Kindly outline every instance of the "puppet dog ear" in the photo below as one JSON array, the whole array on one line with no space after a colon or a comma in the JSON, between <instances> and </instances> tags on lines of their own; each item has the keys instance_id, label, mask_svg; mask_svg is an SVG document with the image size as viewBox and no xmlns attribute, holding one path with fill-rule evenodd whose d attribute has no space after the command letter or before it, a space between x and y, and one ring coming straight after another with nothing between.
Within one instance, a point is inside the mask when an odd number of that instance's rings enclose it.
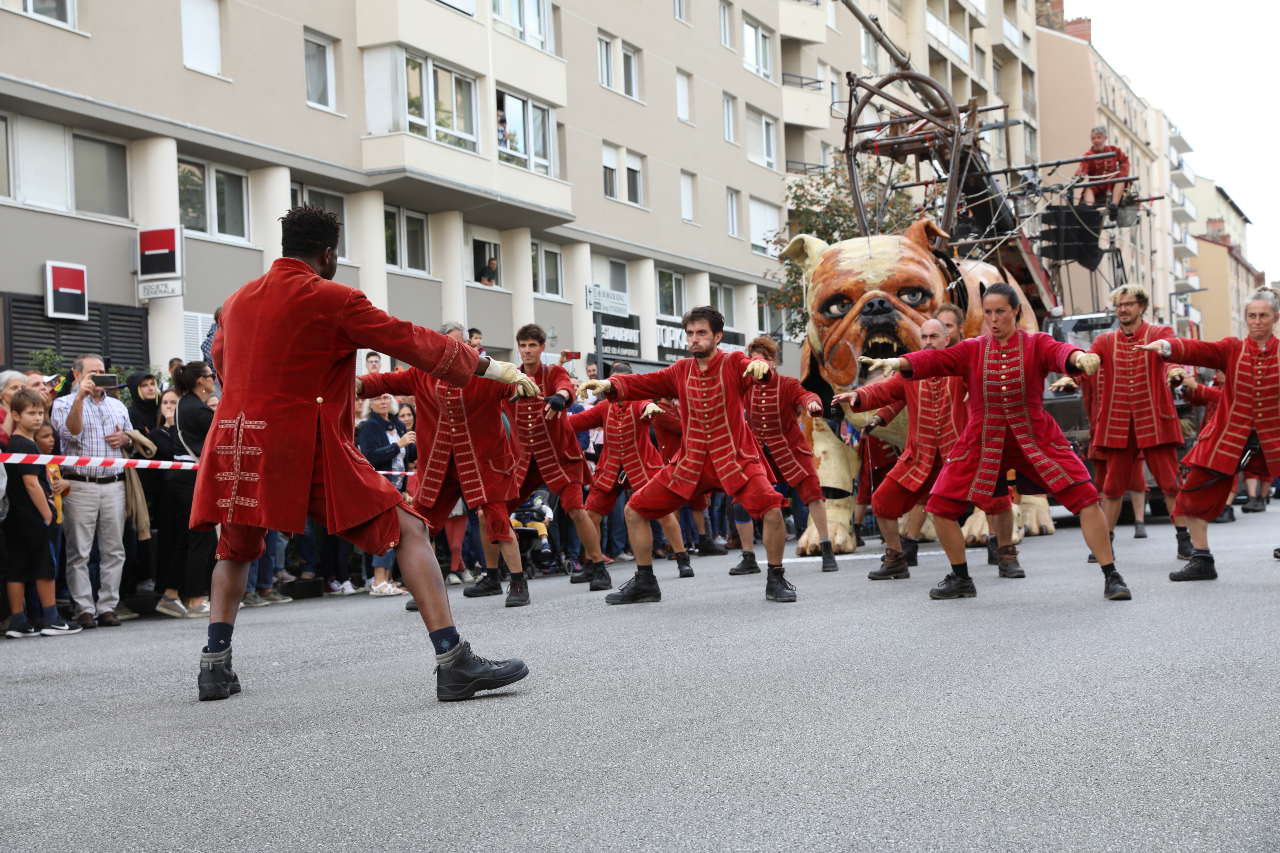
<instances>
[{"instance_id":1,"label":"puppet dog ear","mask_svg":"<svg viewBox=\"0 0 1280 853\"><path fill-rule=\"evenodd\" d=\"M791 260L801 268L806 279L811 279L813 273L821 263L823 255L830 245L824 241L810 235L799 235L792 239L781 253L780 258L784 260Z\"/></svg>"}]
</instances>

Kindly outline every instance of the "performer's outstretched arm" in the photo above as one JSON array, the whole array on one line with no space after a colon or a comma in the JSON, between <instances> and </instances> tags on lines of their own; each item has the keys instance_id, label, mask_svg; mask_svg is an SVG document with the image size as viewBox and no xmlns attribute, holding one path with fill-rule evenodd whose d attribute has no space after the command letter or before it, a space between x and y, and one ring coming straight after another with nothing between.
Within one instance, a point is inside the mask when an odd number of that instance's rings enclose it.
<instances>
[{"instance_id":1,"label":"performer's outstretched arm","mask_svg":"<svg viewBox=\"0 0 1280 853\"><path fill-rule=\"evenodd\" d=\"M1229 342L1236 339L1228 338L1213 342L1208 342L1178 337L1171 337L1134 348L1156 353L1169 361L1179 364L1188 364L1226 371L1233 356L1233 347Z\"/></svg>"},{"instance_id":2,"label":"performer's outstretched arm","mask_svg":"<svg viewBox=\"0 0 1280 853\"><path fill-rule=\"evenodd\" d=\"M458 387L464 387L476 371L481 359L477 351L456 339L396 318L375 307L361 291L353 290L343 309L343 318L339 334L346 337L346 343L354 349L366 348L385 353Z\"/></svg>"}]
</instances>

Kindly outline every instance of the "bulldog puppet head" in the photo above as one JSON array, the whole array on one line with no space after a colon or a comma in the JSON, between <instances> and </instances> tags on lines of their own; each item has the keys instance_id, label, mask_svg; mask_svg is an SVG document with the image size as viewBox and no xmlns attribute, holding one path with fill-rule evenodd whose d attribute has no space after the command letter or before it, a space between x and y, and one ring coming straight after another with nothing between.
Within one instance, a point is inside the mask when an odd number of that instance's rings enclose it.
<instances>
[{"instance_id":1,"label":"bulldog puppet head","mask_svg":"<svg viewBox=\"0 0 1280 853\"><path fill-rule=\"evenodd\" d=\"M781 254L799 265L809 281L807 304L810 314L807 343L821 365L823 375L832 386L841 390L855 387L866 374L858 359L860 355L884 359L920 349L919 328L948 299L945 278L932 253L933 238L946 235L929 219L914 222L903 235L852 239L831 244L807 235L796 236Z\"/></svg>"}]
</instances>

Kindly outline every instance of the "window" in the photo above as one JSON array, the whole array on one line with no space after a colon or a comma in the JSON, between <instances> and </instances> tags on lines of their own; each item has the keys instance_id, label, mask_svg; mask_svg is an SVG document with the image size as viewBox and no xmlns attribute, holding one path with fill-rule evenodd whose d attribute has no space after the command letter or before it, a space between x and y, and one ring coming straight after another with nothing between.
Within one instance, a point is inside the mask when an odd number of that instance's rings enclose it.
<instances>
[{"instance_id":1,"label":"window","mask_svg":"<svg viewBox=\"0 0 1280 853\"><path fill-rule=\"evenodd\" d=\"M748 160L771 169L776 169L776 120L748 106L747 111L747 134Z\"/></svg>"},{"instance_id":2,"label":"window","mask_svg":"<svg viewBox=\"0 0 1280 853\"><path fill-rule=\"evenodd\" d=\"M611 259L609 262L610 286L610 291L627 293L628 289L628 268L625 262Z\"/></svg>"},{"instance_id":3,"label":"window","mask_svg":"<svg viewBox=\"0 0 1280 853\"><path fill-rule=\"evenodd\" d=\"M756 74L766 78L771 78L772 35L758 23L743 16L743 47L744 67Z\"/></svg>"},{"instance_id":4,"label":"window","mask_svg":"<svg viewBox=\"0 0 1280 853\"><path fill-rule=\"evenodd\" d=\"M129 217L127 155L125 145L74 134L72 148L75 203L76 210L104 214L124 218Z\"/></svg>"},{"instance_id":5,"label":"window","mask_svg":"<svg viewBox=\"0 0 1280 853\"><path fill-rule=\"evenodd\" d=\"M719 6L719 15L720 41L723 46L732 49L732 7L730 3L726 2L721 2Z\"/></svg>"},{"instance_id":6,"label":"window","mask_svg":"<svg viewBox=\"0 0 1280 853\"><path fill-rule=\"evenodd\" d=\"M711 281L710 290L710 303L712 307L721 312L724 318L725 326L731 328L735 326L734 290L732 286Z\"/></svg>"},{"instance_id":7,"label":"window","mask_svg":"<svg viewBox=\"0 0 1280 853\"><path fill-rule=\"evenodd\" d=\"M308 204L336 214L343 226L340 231L338 252L341 258L347 258L346 245L345 196L325 190L320 190L306 185L302 196Z\"/></svg>"},{"instance_id":8,"label":"window","mask_svg":"<svg viewBox=\"0 0 1280 853\"><path fill-rule=\"evenodd\" d=\"M694 175L682 171L680 177L681 199L681 212L682 220L688 222L694 222Z\"/></svg>"},{"instance_id":9,"label":"window","mask_svg":"<svg viewBox=\"0 0 1280 853\"><path fill-rule=\"evenodd\" d=\"M408 56L406 60L406 95L408 128L412 133L473 152L478 150L476 127L476 84L474 79L440 66L433 59ZM427 110L428 103L434 105L429 114Z\"/></svg>"},{"instance_id":10,"label":"window","mask_svg":"<svg viewBox=\"0 0 1280 853\"><path fill-rule=\"evenodd\" d=\"M839 72L833 68L829 68L829 82L831 101L834 104L840 104L844 98L844 93L842 92Z\"/></svg>"},{"instance_id":11,"label":"window","mask_svg":"<svg viewBox=\"0 0 1280 853\"><path fill-rule=\"evenodd\" d=\"M244 239L248 239L248 184L246 175L242 172L204 162L183 158L178 161L179 210L182 225L189 230Z\"/></svg>"},{"instance_id":12,"label":"window","mask_svg":"<svg viewBox=\"0 0 1280 853\"><path fill-rule=\"evenodd\" d=\"M992 78L994 94L999 99L1003 100L1002 83L1002 66L997 62L993 62L993 74Z\"/></svg>"},{"instance_id":13,"label":"window","mask_svg":"<svg viewBox=\"0 0 1280 853\"><path fill-rule=\"evenodd\" d=\"M870 32L864 29L862 29L862 38L863 65L873 73L876 74L880 73L879 52L879 45L872 36Z\"/></svg>"},{"instance_id":14,"label":"window","mask_svg":"<svg viewBox=\"0 0 1280 853\"><path fill-rule=\"evenodd\" d=\"M404 215L404 266L408 269L426 273L428 269L428 229L426 216L421 214L413 214L406 211Z\"/></svg>"},{"instance_id":15,"label":"window","mask_svg":"<svg viewBox=\"0 0 1280 853\"><path fill-rule=\"evenodd\" d=\"M735 122L736 98L726 93L723 97L723 114L724 136L725 140L731 142L735 142Z\"/></svg>"},{"instance_id":16,"label":"window","mask_svg":"<svg viewBox=\"0 0 1280 853\"><path fill-rule=\"evenodd\" d=\"M71 208L68 175L69 171L67 133L64 126L26 116L17 118L14 136L17 155L17 188L23 202L44 207L66 210Z\"/></svg>"},{"instance_id":17,"label":"window","mask_svg":"<svg viewBox=\"0 0 1280 853\"><path fill-rule=\"evenodd\" d=\"M561 256L559 247L535 241L532 245L531 257L534 288L535 292L550 296L561 296Z\"/></svg>"},{"instance_id":18,"label":"window","mask_svg":"<svg viewBox=\"0 0 1280 853\"><path fill-rule=\"evenodd\" d=\"M220 19L219 14L219 0L181 0L181 16L184 65L189 68L215 75L221 75Z\"/></svg>"},{"instance_id":19,"label":"window","mask_svg":"<svg viewBox=\"0 0 1280 853\"><path fill-rule=\"evenodd\" d=\"M780 228L780 209L775 205L752 198L749 205L751 238L751 248L753 252L776 258L778 251L772 240Z\"/></svg>"},{"instance_id":20,"label":"window","mask_svg":"<svg viewBox=\"0 0 1280 853\"><path fill-rule=\"evenodd\" d=\"M833 29L837 28L837 17L836 8L839 0L826 0L827 22L827 26Z\"/></svg>"},{"instance_id":21,"label":"window","mask_svg":"<svg viewBox=\"0 0 1280 853\"><path fill-rule=\"evenodd\" d=\"M690 95L691 85L691 78L689 74L678 70L676 74L677 106L677 114L679 119L687 122L691 121Z\"/></svg>"},{"instance_id":22,"label":"window","mask_svg":"<svg viewBox=\"0 0 1280 853\"><path fill-rule=\"evenodd\" d=\"M179 207L181 224L186 229L204 232L208 231L206 167L202 164L179 160L178 167Z\"/></svg>"},{"instance_id":23,"label":"window","mask_svg":"<svg viewBox=\"0 0 1280 853\"><path fill-rule=\"evenodd\" d=\"M986 52L975 43L973 46L973 65L976 78L980 80L985 80L986 56Z\"/></svg>"},{"instance_id":24,"label":"window","mask_svg":"<svg viewBox=\"0 0 1280 853\"><path fill-rule=\"evenodd\" d=\"M546 34L545 3L541 0L492 0L493 17L496 29L526 41L541 49L546 49Z\"/></svg>"},{"instance_id":25,"label":"window","mask_svg":"<svg viewBox=\"0 0 1280 853\"><path fill-rule=\"evenodd\" d=\"M674 0L674 14L677 19L688 23L687 6L688 0Z\"/></svg>"},{"instance_id":26,"label":"window","mask_svg":"<svg viewBox=\"0 0 1280 853\"><path fill-rule=\"evenodd\" d=\"M642 204L642 157L629 151L626 156L627 176L627 201L638 205Z\"/></svg>"},{"instance_id":27,"label":"window","mask_svg":"<svg viewBox=\"0 0 1280 853\"><path fill-rule=\"evenodd\" d=\"M0 116L0 196L10 196L9 163L8 123L6 117Z\"/></svg>"},{"instance_id":28,"label":"window","mask_svg":"<svg viewBox=\"0 0 1280 853\"><path fill-rule=\"evenodd\" d=\"M618 198L617 172L618 168L618 153L616 148L606 143L603 147L603 163L604 195L609 198Z\"/></svg>"},{"instance_id":29,"label":"window","mask_svg":"<svg viewBox=\"0 0 1280 853\"><path fill-rule=\"evenodd\" d=\"M600 85L610 88L614 87L612 44L610 39L601 37L598 41L599 79Z\"/></svg>"},{"instance_id":30,"label":"window","mask_svg":"<svg viewBox=\"0 0 1280 853\"><path fill-rule=\"evenodd\" d=\"M335 90L333 43L330 39L309 32L304 34L304 52L306 87L306 96L308 104L327 110L335 110L334 88Z\"/></svg>"},{"instance_id":31,"label":"window","mask_svg":"<svg viewBox=\"0 0 1280 853\"><path fill-rule=\"evenodd\" d=\"M638 51L624 46L622 53L623 65L623 92L628 96L636 99L640 98L639 86Z\"/></svg>"},{"instance_id":32,"label":"window","mask_svg":"<svg viewBox=\"0 0 1280 853\"><path fill-rule=\"evenodd\" d=\"M246 215L247 199L246 176L220 170L215 170L215 192L217 219L217 230L219 234L247 238Z\"/></svg>"},{"instance_id":33,"label":"window","mask_svg":"<svg viewBox=\"0 0 1280 853\"><path fill-rule=\"evenodd\" d=\"M737 190L727 188L726 193L727 217L727 233L731 236L737 237L739 234L738 219L739 211L739 194Z\"/></svg>"},{"instance_id":34,"label":"window","mask_svg":"<svg viewBox=\"0 0 1280 853\"><path fill-rule=\"evenodd\" d=\"M1025 137L1024 142L1024 161L1029 162L1036 160L1037 137L1035 129L1028 125L1024 124ZM1135 169L1136 173L1140 169Z\"/></svg>"},{"instance_id":35,"label":"window","mask_svg":"<svg viewBox=\"0 0 1280 853\"><path fill-rule=\"evenodd\" d=\"M658 314L669 317L681 317L684 312L684 275L665 270L657 270L657 280Z\"/></svg>"},{"instance_id":36,"label":"window","mask_svg":"<svg viewBox=\"0 0 1280 853\"><path fill-rule=\"evenodd\" d=\"M60 22L72 27L76 26L75 0L26 0L25 9L28 13L43 16Z\"/></svg>"},{"instance_id":37,"label":"window","mask_svg":"<svg viewBox=\"0 0 1280 853\"><path fill-rule=\"evenodd\" d=\"M757 319L761 334L774 334L782 331L783 323L783 313L781 309L767 304L767 296L772 290L765 288L757 288Z\"/></svg>"},{"instance_id":38,"label":"window","mask_svg":"<svg viewBox=\"0 0 1280 853\"><path fill-rule=\"evenodd\" d=\"M398 208L384 208L385 251L386 263L388 267L399 267L399 213Z\"/></svg>"}]
</instances>

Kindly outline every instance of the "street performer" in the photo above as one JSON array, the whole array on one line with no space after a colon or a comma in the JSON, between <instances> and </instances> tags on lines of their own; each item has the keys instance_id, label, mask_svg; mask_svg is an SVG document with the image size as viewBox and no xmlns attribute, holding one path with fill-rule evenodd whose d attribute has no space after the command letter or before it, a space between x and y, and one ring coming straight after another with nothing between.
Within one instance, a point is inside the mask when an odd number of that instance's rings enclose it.
<instances>
[{"instance_id":1,"label":"street performer","mask_svg":"<svg viewBox=\"0 0 1280 853\"><path fill-rule=\"evenodd\" d=\"M603 427L604 441L602 451L594 472L585 505L585 510L597 532L603 518L612 512L618 499L627 488L640 489L663 467L663 461L650 436L650 419L663 410L650 400L602 401L586 410L569 416L569 426L574 433ZM684 545L677 513L674 511L658 520L663 532L676 556L679 578L693 577L694 573ZM594 565L589 589L599 591L611 588L611 577L602 561ZM623 362L613 364L610 378L631 374L630 366Z\"/></svg>"},{"instance_id":2,"label":"street performer","mask_svg":"<svg viewBox=\"0 0 1280 853\"><path fill-rule=\"evenodd\" d=\"M779 374L777 370L778 345L771 336L763 335L752 340L746 351L748 357L765 361L771 369L764 383L751 383L747 413L748 425L758 441L775 483L793 487L808 510L820 538L822 572L835 572L838 568L829 538L825 504L811 449L800 426L799 416L802 411L819 417L824 409L819 397L803 388L797 379ZM743 550L742 562L729 573L734 574L758 573L753 544L754 525L744 507L735 502L733 508Z\"/></svg>"},{"instance_id":3,"label":"street performer","mask_svg":"<svg viewBox=\"0 0 1280 853\"><path fill-rule=\"evenodd\" d=\"M782 496L774 490L744 415L751 384L766 380L771 369L765 361L748 359L744 353L720 351L724 320L720 312L709 306L693 308L682 318L690 357L653 373L585 381L579 389L581 398L593 393L611 400L647 399L657 397L679 399L684 442L676 462L666 465L632 496L625 512L632 549L638 563L635 577L605 599L610 605L661 601L661 591L652 570L652 534L648 521L662 518L701 494L721 490L742 504L753 517L762 518L768 566L766 600L794 603L796 590L785 578L782 561L786 534L781 510Z\"/></svg>"},{"instance_id":4,"label":"street performer","mask_svg":"<svg viewBox=\"0 0 1280 853\"><path fill-rule=\"evenodd\" d=\"M1192 557L1184 568L1169 575L1171 581L1216 580L1216 566L1207 541L1208 522L1220 513L1234 486L1237 472L1267 480L1280 475L1280 362L1274 330L1280 314L1280 297L1271 289L1262 289L1250 295L1244 314L1249 334L1244 340L1229 336L1213 343L1174 337L1137 347L1161 355L1166 361L1218 369L1227 375L1222 398L1215 413L1202 428L1202 436L1183 461L1190 469L1179 490L1173 514L1186 517L1193 548Z\"/></svg>"},{"instance_id":5,"label":"street performer","mask_svg":"<svg viewBox=\"0 0 1280 853\"><path fill-rule=\"evenodd\" d=\"M1112 156L1083 161L1079 165L1075 175L1084 177L1088 181L1110 179L1107 184L1095 187L1086 187L1081 190L1080 202L1085 205L1109 205L1112 209L1118 206L1127 184L1110 180L1128 177L1130 170L1130 161L1128 156L1119 146L1107 145L1108 133L1106 126L1097 126L1092 129L1090 134L1091 146L1084 156L1108 153Z\"/></svg>"},{"instance_id":6,"label":"street performer","mask_svg":"<svg viewBox=\"0 0 1280 853\"><path fill-rule=\"evenodd\" d=\"M489 581L480 595L490 595L489 588L495 586L500 594L499 553L505 560L511 575L505 607L527 606L530 598L518 548L508 516L507 503L517 495L517 483L513 475L516 459L515 446L503 423L504 406L512 394L512 386L484 378L473 378L461 389L416 367L402 372L367 374L355 380L359 397L377 397L384 394L413 397L417 407L418 456L416 493L411 496L415 511L425 519L432 535L438 534L461 497L467 507L480 508L484 522L484 548ZM445 324L446 336L463 343L464 328L458 323ZM464 590L465 596L474 598L483 581Z\"/></svg>"},{"instance_id":7,"label":"street performer","mask_svg":"<svg viewBox=\"0 0 1280 853\"><path fill-rule=\"evenodd\" d=\"M1083 381L1088 398L1086 409L1091 413L1090 454L1097 453L1105 463L1105 477L1098 478L1111 541L1126 493L1131 489L1134 470L1142 471L1143 458L1171 508L1178 493L1178 450L1184 441L1169 382L1180 382L1186 371L1174 363L1164 363L1140 350L1144 344L1173 338L1172 328L1148 324L1143 319L1150 300L1146 288L1138 284L1125 284L1109 294L1120 328L1097 335L1088 351L1101 357L1101 367L1097 375ZM1179 552L1191 542L1184 518L1173 517ZM1071 388L1077 383L1066 375L1051 386L1057 388Z\"/></svg>"},{"instance_id":8,"label":"street performer","mask_svg":"<svg viewBox=\"0 0 1280 853\"><path fill-rule=\"evenodd\" d=\"M1063 434L1042 406L1045 376L1051 372L1093 374L1101 359L1043 333L1029 333L1016 328L1021 304L1017 290L1002 281L988 286L982 301L987 333L942 350L925 349L897 358L864 360L872 371L882 369L888 377L900 371L907 380L920 381L936 376L965 376L969 390L970 419L939 474L926 508L934 516L937 533L953 569L929 595L935 599L971 598L977 594L965 559L965 541L957 519L971 501L1003 496L1009 491L1005 472L1012 468L1031 483L1028 492L1047 491L1079 517L1086 542L1100 559L1106 599L1127 600L1132 596L1114 565L1105 518L1098 506L1099 496L1082 461L1071 450Z\"/></svg>"},{"instance_id":9,"label":"street performer","mask_svg":"<svg viewBox=\"0 0 1280 853\"><path fill-rule=\"evenodd\" d=\"M395 318L374 307L361 291L331 281L337 270L340 224L336 215L310 205L291 209L282 219L282 255L263 277L245 285L225 301L211 356L224 393L203 450L191 515L192 529L209 530L220 524L207 644L202 653L198 683L200 699L224 699L242 688L231 663L231 635L251 562L263 556L267 529L301 535L311 515L327 530L376 555L396 547L404 579L418 604L436 652L437 699L448 701L470 698L475 692L504 686L527 676L528 668L518 660L492 662L474 655L455 629L441 573L421 518L353 446L355 357L362 347L389 354L453 385L464 386L477 374L514 386L513 393L533 392L514 365L482 357L459 341Z\"/></svg>"},{"instance_id":10,"label":"street performer","mask_svg":"<svg viewBox=\"0 0 1280 853\"><path fill-rule=\"evenodd\" d=\"M887 548L882 565L868 574L870 580L908 578L913 559L909 559L900 537L899 519L918 505L926 504L947 456L969 420L969 409L965 402L967 391L964 376L940 376L909 383L899 373L888 380L867 385L855 391L835 395L832 402L848 404L853 412L879 409L867 425L872 429L892 420L905 404L908 415L909 432L904 449L895 467L880 481L872 496L872 508ZM1011 497L1007 493L1000 497L977 495L974 503L986 513L1001 545L997 550L999 573L1001 577L1018 578L1026 577L1017 560L1018 552L1013 543L1013 514ZM920 341L925 350L945 350L953 342L946 327L939 319L930 319L920 326Z\"/></svg>"}]
</instances>

